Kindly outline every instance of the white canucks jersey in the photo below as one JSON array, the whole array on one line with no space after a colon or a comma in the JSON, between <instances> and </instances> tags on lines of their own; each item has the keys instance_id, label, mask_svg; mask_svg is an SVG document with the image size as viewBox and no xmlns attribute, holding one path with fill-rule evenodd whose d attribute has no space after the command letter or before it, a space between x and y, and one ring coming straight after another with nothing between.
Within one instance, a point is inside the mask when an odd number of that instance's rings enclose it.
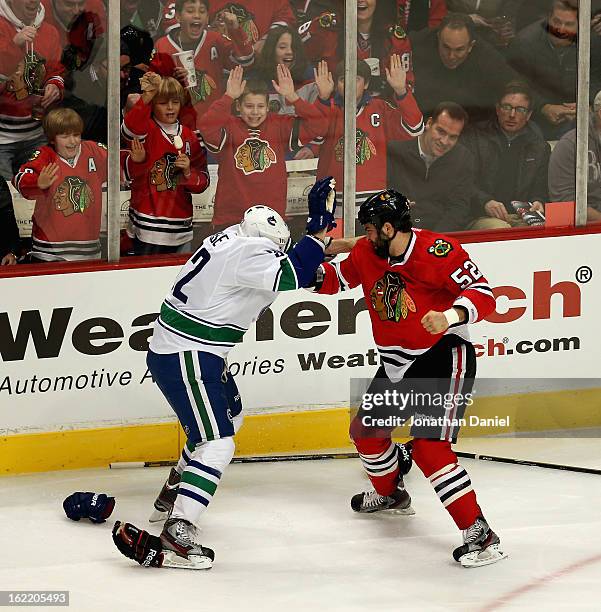
<instances>
[{"instance_id":1,"label":"white canucks jersey","mask_svg":"<svg viewBox=\"0 0 601 612\"><path fill-rule=\"evenodd\" d=\"M163 354L192 350L208 352L224 358L237 343L241 343L244 334L260 315L275 299L280 291L299 289L299 283L295 269L287 255L277 249L273 242L267 238L247 237L239 235L239 226L234 226L208 237L181 270L169 294L163 302L160 314L155 324L149 350Z\"/></svg>"}]
</instances>

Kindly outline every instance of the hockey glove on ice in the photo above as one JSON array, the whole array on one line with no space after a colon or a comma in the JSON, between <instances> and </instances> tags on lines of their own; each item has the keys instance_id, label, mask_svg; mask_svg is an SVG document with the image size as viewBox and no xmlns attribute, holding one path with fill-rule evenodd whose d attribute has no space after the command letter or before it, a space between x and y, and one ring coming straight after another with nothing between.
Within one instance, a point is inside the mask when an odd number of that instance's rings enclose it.
<instances>
[{"instance_id":1,"label":"hockey glove on ice","mask_svg":"<svg viewBox=\"0 0 601 612\"><path fill-rule=\"evenodd\" d=\"M322 230L327 227L328 231L337 226L334 220L334 215L336 207L336 203L335 180L330 176L316 182L312 188L308 196L308 200L309 216L308 215L306 230L308 234L314 234Z\"/></svg>"},{"instance_id":2,"label":"hockey glove on ice","mask_svg":"<svg viewBox=\"0 0 601 612\"><path fill-rule=\"evenodd\" d=\"M112 531L112 537L115 544L121 553L125 556L136 561L141 565L145 567L161 567L163 563L162 545L159 537L149 534L147 531L139 529L130 523L123 523L116 521Z\"/></svg>"},{"instance_id":3,"label":"hockey glove on ice","mask_svg":"<svg viewBox=\"0 0 601 612\"><path fill-rule=\"evenodd\" d=\"M88 518L94 523L103 523L109 517L113 510L115 505L115 499L104 494L99 494L91 492L75 492L67 497L63 502L63 508L68 518L77 522L82 518Z\"/></svg>"}]
</instances>

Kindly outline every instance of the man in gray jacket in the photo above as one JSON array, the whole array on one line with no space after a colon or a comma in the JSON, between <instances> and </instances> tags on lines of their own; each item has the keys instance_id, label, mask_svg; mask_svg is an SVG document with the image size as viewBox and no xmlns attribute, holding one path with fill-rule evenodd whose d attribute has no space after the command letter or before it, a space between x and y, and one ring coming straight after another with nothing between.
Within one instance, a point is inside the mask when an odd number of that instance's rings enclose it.
<instances>
[{"instance_id":1,"label":"man in gray jacket","mask_svg":"<svg viewBox=\"0 0 601 612\"><path fill-rule=\"evenodd\" d=\"M551 155L549 169L549 196L551 201L576 201L576 130L574 129L564 135L556 145ZM589 119L588 168L588 193L587 222L601 222L601 90L594 99Z\"/></svg>"},{"instance_id":2,"label":"man in gray jacket","mask_svg":"<svg viewBox=\"0 0 601 612\"><path fill-rule=\"evenodd\" d=\"M507 84L496 105L496 119L474 126L469 126L459 141L472 152L475 160L476 187L472 200L472 212L474 220L469 229L487 230L512 227L526 224L511 205L512 200L527 203L530 211L543 212L547 194L547 176L550 151L549 145L543 138L539 128L531 122L533 98L530 88L525 82L514 81Z\"/></svg>"}]
</instances>

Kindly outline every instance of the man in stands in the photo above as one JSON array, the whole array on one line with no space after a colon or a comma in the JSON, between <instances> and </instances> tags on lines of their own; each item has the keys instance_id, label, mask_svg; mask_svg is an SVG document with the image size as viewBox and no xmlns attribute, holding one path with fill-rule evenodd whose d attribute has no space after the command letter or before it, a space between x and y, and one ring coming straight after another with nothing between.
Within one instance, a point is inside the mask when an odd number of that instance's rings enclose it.
<instances>
[{"instance_id":1,"label":"man in stands","mask_svg":"<svg viewBox=\"0 0 601 612\"><path fill-rule=\"evenodd\" d=\"M470 218L470 198L474 187L473 157L465 147L457 142L468 120L465 110L454 102L443 102L435 108L427 122L423 133L416 139L390 143L388 150L388 181L392 189L402 190L412 204L412 219L414 227L446 232L465 229Z\"/></svg>"},{"instance_id":2,"label":"man in stands","mask_svg":"<svg viewBox=\"0 0 601 612\"><path fill-rule=\"evenodd\" d=\"M517 78L516 73L510 69L498 51L484 41L475 39L473 22L467 14L448 13L442 21L437 31L424 30L411 35L413 50L413 64L417 86L415 94L420 108L426 117L441 101L453 101L462 106L467 112L471 121L484 120L493 117L495 104L498 95L505 83Z\"/></svg>"},{"instance_id":3,"label":"man in stands","mask_svg":"<svg viewBox=\"0 0 601 612\"><path fill-rule=\"evenodd\" d=\"M554 0L549 16L532 24L520 32L509 48L507 58L511 66L527 80L534 92L536 98L535 119L540 126L546 139L555 140L575 126L577 79L577 54L578 10L576 0Z\"/></svg>"},{"instance_id":4,"label":"man in stands","mask_svg":"<svg viewBox=\"0 0 601 612\"><path fill-rule=\"evenodd\" d=\"M474 126L470 126L462 136L461 141L473 154L475 162L476 187L472 201L474 222L469 229L496 229L525 224L511 204L512 200L527 204L531 211L543 212L547 194L547 176L550 147L543 137L537 125L531 122L533 100L531 91L526 83L514 81L507 85L496 106L496 119Z\"/></svg>"},{"instance_id":5,"label":"man in stands","mask_svg":"<svg viewBox=\"0 0 601 612\"><path fill-rule=\"evenodd\" d=\"M575 201L576 197L576 128L564 135L556 145L551 155L549 167L549 196L551 201ZM595 96L589 121L588 164L588 196L587 219L589 223L601 222L601 91Z\"/></svg>"}]
</instances>

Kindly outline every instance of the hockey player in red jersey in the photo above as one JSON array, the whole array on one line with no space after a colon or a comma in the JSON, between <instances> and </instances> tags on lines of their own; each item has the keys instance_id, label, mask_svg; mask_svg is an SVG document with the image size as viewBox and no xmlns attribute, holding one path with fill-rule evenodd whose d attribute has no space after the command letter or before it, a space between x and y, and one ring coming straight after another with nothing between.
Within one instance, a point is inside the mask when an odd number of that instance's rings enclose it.
<instances>
[{"instance_id":1,"label":"hockey player in red jersey","mask_svg":"<svg viewBox=\"0 0 601 612\"><path fill-rule=\"evenodd\" d=\"M50 144L35 151L29 161L23 165L13 180L14 185L24 198L36 201L33 217L31 260L35 262L87 260L101 258L99 239L102 209L102 186L107 180L107 150L103 145L81 140L83 121L75 111L61 108L50 111L44 120L44 130Z\"/></svg>"},{"instance_id":2,"label":"hockey player in red jersey","mask_svg":"<svg viewBox=\"0 0 601 612\"><path fill-rule=\"evenodd\" d=\"M173 76L187 88L187 70L178 64L174 54L189 50L193 50L197 84L189 90L194 109L195 121L190 127L196 127L196 123L214 101L223 95L225 91L223 73L237 65L248 67L254 62L254 52L252 44L233 13L224 12L224 18L227 28L227 37L213 30L208 30L209 16L209 0L178 0L175 4L175 17L178 27L173 28L169 34L157 40L150 65L151 70L163 76Z\"/></svg>"},{"instance_id":3,"label":"hockey player in red jersey","mask_svg":"<svg viewBox=\"0 0 601 612\"><path fill-rule=\"evenodd\" d=\"M396 24L394 6L387 0L361 0L358 4L357 29L358 27L357 57L368 62L373 77L372 88L376 85L375 80L384 77L386 68L390 66L390 59L393 54L399 55L407 72L407 81L411 87L415 81L411 58L411 43L402 26ZM304 44L307 57L315 63L323 58L327 61L331 71L335 70L337 63L343 59L344 49L344 14L326 13L300 26L299 33Z\"/></svg>"},{"instance_id":4,"label":"hockey player in red jersey","mask_svg":"<svg viewBox=\"0 0 601 612\"><path fill-rule=\"evenodd\" d=\"M219 228L234 224L246 209L259 201L268 205L285 218L287 198L286 152L298 149L324 134L327 127L327 119L315 106L302 100L295 91L293 79L287 66L279 65L277 70L278 80L272 83L277 93L285 96L287 102L294 105L297 117L274 114L268 111L268 90L266 84L258 81L248 83L243 78L242 67L236 67L229 76L225 95L213 105L200 121L203 140L208 150L218 156L219 166L219 178L215 199L213 226ZM232 107L235 101L239 116L233 115Z\"/></svg>"},{"instance_id":5,"label":"hockey player in red jersey","mask_svg":"<svg viewBox=\"0 0 601 612\"><path fill-rule=\"evenodd\" d=\"M355 201L357 206L376 192L385 188L387 184L387 143L391 140L409 140L416 137L423 132L424 126L422 114L406 81L407 74L398 55L393 55L390 60L390 69L386 68L386 79L394 93L396 106L379 98L373 98L369 95L370 69L365 61L359 59L357 69L356 179L356 194ZM333 80L330 78L330 90L336 89L336 95L326 100L321 99L317 106L328 118L329 128L319 152L318 177L334 176L338 186L343 184L344 134L344 64L339 62Z\"/></svg>"},{"instance_id":6,"label":"hockey player in red jersey","mask_svg":"<svg viewBox=\"0 0 601 612\"><path fill-rule=\"evenodd\" d=\"M122 127L122 135L128 140L133 142L131 151L124 160L124 174L132 183L131 192L129 236L134 239L134 252L139 255L181 252L188 252L192 239L192 224L193 210L191 193L202 193L209 186L209 176L207 171L206 154L194 132L179 122L178 118L180 110L187 100L184 90L178 81L171 77L163 78L149 71L141 80L142 96L125 116Z\"/></svg>"},{"instance_id":7,"label":"hockey player in red jersey","mask_svg":"<svg viewBox=\"0 0 601 612\"><path fill-rule=\"evenodd\" d=\"M375 491L355 495L350 502L356 512L391 510L412 514L411 499L404 487L402 475L411 465L406 448L391 441L392 428L380 427L377 418L391 415L398 406L389 405L374 409L376 393L400 390L407 393L416 381L418 390L426 389L433 400L427 407L426 425L412 424L412 459L428 479L459 529L463 530L464 543L453 552L454 559L467 567L493 563L507 556L499 548L500 541L484 519L469 477L452 449L465 408L465 399L470 392L476 369L474 348L469 339L468 324L479 321L493 310L495 301L487 280L457 241L429 231L412 229L409 204L405 197L393 190L385 190L366 200L359 210L359 219L368 237L359 239L346 260L336 263L324 263L318 271L315 284L319 293L330 294L361 285L370 316L374 339L380 354L381 364L350 427L350 433ZM413 403L413 416L424 417L422 404ZM436 402L435 394L446 397L444 407Z\"/></svg>"}]
</instances>

